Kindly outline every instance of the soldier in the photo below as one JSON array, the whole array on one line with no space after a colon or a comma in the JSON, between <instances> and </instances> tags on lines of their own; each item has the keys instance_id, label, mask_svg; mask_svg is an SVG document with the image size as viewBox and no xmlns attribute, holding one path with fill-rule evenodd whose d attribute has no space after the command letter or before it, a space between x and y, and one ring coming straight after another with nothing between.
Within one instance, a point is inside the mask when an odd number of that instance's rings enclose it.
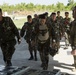
<instances>
[{"instance_id":1,"label":"soldier","mask_svg":"<svg viewBox=\"0 0 76 75\"><path fill-rule=\"evenodd\" d=\"M57 15L56 20L57 18L58 22L61 22L63 18L64 17L60 16L60 11L57 11Z\"/></svg>"},{"instance_id":2,"label":"soldier","mask_svg":"<svg viewBox=\"0 0 76 75\"><path fill-rule=\"evenodd\" d=\"M20 43L20 38L18 30L10 17L6 17L2 16L2 9L0 9L0 43L3 55L3 59L6 65L6 67L11 66L12 66L11 60L12 58L13 53L14 55L16 41L15 37L16 35L18 43Z\"/></svg>"},{"instance_id":3,"label":"soldier","mask_svg":"<svg viewBox=\"0 0 76 75\"><path fill-rule=\"evenodd\" d=\"M54 33L52 32L54 32L51 26L52 25L48 25L47 26L46 21L45 15L42 14L39 16L40 20L39 25L38 23L35 27L35 32L34 30L35 35L35 39L36 37L38 41L38 50L40 55L41 61L42 62L41 67L44 69L42 70L47 70L48 69L49 55L50 39L50 36L53 40Z\"/></svg>"},{"instance_id":4,"label":"soldier","mask_svg":"<svg viewBox=\"0 0 76 75\"><path fill-rule=\"evenodd\" d=\"M51 22L50 22L54 30L55 34L55 40L53 40L53 45L52 43L53 48L57 49L57 52L59 50L60 46L60 35L62 32L62 28L61 24L57 21L56 17L56 13L53 12L51 16Z\"/></svg>"},{"instance_id":5,"label":"soldier","mask_svg":"<svg viewBox=\"0 0 76 75\"><path fill-rule=\"evenodd\" d=\"M37 24L39 21L38 15L36 14L34 14L33 22Z\"/></svg>"},{"instance_id":6,"label":"soldier","mask_svg":"<svg viewBox=\"0 0 76 75\"><path fill-rule=\"evenodd\" d=\"M70 34L70 38L72 50L71 54L72 52L74 59L74 64L75 68L72 70L76 72L76 54L73 52L76 51L76 5L73 10L73 15L74 21L71 22L71 27ZM74 56L74 54L75 54L75 55Z\"/></svg>"},{"instance_id":7,"label":"soldier","mask_svg":"<svg viewBox=\"0 0 76 75\"><path fill-rule=\"evenodd\" d=\"M65 18L63 20L64 34L65 38L65 45L66 45L64 49L68 49L70 36L70 28L71 18L69 18L69 12L65 12Z\"/></svg>"},{"instance_id":8,"label":"soldier","mask_svg":"<svg viewBox=\"0 0 76 75\"><path fill-rule=\"evenodd\" d=\"M32 20L32 19L31 15L28 15L27 17L27 21L29 22L25 22L22 28L20 34L22 38L23 36L25 37L24 38L28 44L29 52L30 52L30 56L29 60L33 60L35 55L35 59L37 62L37 52L35 46L32 46L32 36L33 38L32 33L34 29L35 24ZM26 31L26 35L25 36L24 35L25 31ZM33 54L33 50L34 52L34 57Z\"/></svg>"},{"instance_id":9,"label":"soldier","mask_svg":"<svg viewBox=\"0 0 76 75\"><path fill-rule=\"evenodd\" d=\"M46 12L42 14L45 15L46 21L46 23L49 23L50 22L50 18L48 16L48 12Z\"/></svg>"}]
</instances>

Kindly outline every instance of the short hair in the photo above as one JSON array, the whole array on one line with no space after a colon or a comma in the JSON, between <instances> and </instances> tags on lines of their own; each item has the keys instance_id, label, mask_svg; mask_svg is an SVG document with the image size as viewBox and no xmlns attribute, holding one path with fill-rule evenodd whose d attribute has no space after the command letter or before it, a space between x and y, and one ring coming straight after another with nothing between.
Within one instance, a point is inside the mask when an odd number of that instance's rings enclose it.
<instances>
[{"instance_id":1,"label":"short hair","mask_svg":"<svg viewBox=\"0 0 76 75\"><path fill-rule=\"evenodd\" d=\"M30 15L28 15L27 18L28 19L32 18L32 16Z\"/></svg>"},{"instance_id":2,"label":"short hair","mask_svg":"<svg viewBox=\"0 0 76 75\"><path fill-rule=\"evenodd\" d=\"M45 12L44 15L48 15L48 12Z\"/></svg>"},{"instance_id":3,"label":"short hair","mask_svg":"<svg viewBox=\"0 0 76 75\"><path fill-rule=\"evenodd\" d=\"M57 13L60 13L60 11L57 11Z\"/></svg>"},{"instance_id":4,"label":"short hair","mask_svg":"<svg viewBox=\"0 0 76 75\"><path fill-rule=\"evenodd\" d=\"M34 16L37 16L37 14L34 14Z\"/></svg>"},{"instance_id":5,"label":"short hair","mask_svg":"<svg viewBox=\"0 0 76 75\"><path fill-rule=\"evenodd\" d=\"M56 15L55 11L54 13L53 11L51 15Z\"/></svg>"},{"instance_id":6,"label":"short hair","mask_svg":"<svg viewBox=\"0 0 76 75\"><path fill-rule=\"evenodd\" d=\"M0 7L0 11L2 14L2 9Z\"/></svg>"},{"instance_id":7,"label":"short hair","mask_svg":"<svg viewBox=\"0 0 76 75\"><path fill-rule=\"evenodd\" d=\"M39 17L41 19L46 19L44 14L40 14Z\"/></svg>"},{"instance_id":8,"label":"short hair","mask_svg":"<svg viewBox=\"0 0 76 75\"><path fill-rule=\"evenodd\" d=\"M65 12L65 14L69 14L69 12Z\"/></svg>"}]
</instances>

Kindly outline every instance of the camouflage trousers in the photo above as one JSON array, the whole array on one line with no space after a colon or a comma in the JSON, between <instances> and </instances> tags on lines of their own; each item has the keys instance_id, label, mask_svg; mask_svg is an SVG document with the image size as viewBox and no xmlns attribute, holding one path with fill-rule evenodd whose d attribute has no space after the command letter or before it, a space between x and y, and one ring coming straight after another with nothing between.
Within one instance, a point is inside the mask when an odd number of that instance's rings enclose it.
<instances>
[{"instance_id":1,"label":"camouflage trousers","mask_svg":"<svg viewBox=\"0 0 76 75\"><path fill-rule=\"evenodd\" d=\"M10 41L1 43L1 47L3 56L4 63L5 62L11 61L12 57L13 53L14 55L15 48L16 40L14 40Z\"/></svg>"},{"instance_id":2,"label":"camouflage trousers","mask_svg":"<svg viewBox=\"0 0 76 75\"><path fill-rule=\"evenodd\" d=\"M58 35L57 38L56 37L55 41L56 42L52 41L52 48L56 50L57 50L58 53L60 46L60 40Z\"/></svg>"},{"instance_id":3,"label":"camouflage trousers","mask_svg":"<svg viewBox=\"0 0 76 75\"><path fill-rule=\"evenodd\" d=\"M35 44L33 47L31 41L26 42L28 43L28 47L30 54L31 57L33 58L33 57L37 58L37 50ZM34 56L33 54L34 51Z\"/></svg>"},{"instance_id":4,"label":"camouflage trousers","mask_svg":"<svg viewBox=\"0 0 76 75\"><path fill-rule=\"evenodd\" d=\"M66 31L65 33L65 45L68 46L69 44L69 40L70 38L68 33Z\"/></svg>"},{"instance_id":5,"label":"camouflage trousers","mask_svg":"<svg viewBox=\"0 0 76 75\"><path fill-rule=\"evenodd\" d=\"M48 40L44 43L38 43L38 49L40 56L43 67L44 69L44 67L48 68L49 56L49 50L50 44L50 40Z\"/></svg>"}]
</instances>

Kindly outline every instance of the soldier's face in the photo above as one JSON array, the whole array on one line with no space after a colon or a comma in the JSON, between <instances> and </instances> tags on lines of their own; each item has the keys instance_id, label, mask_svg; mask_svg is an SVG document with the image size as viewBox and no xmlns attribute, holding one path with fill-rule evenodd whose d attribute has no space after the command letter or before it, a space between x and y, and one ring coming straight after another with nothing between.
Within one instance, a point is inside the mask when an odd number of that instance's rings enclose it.
<instances>
[{"instance_id":1,"label":"soldier's face","mask_svg":"<svg viewBox=\"0 0 76 75\"><path fill-rule=\"evenodd\" d=\"M74 10L73 13L73 18L76 19L76 10Z\"/></svg>"},{"instance_id":2,"label":"soldier's face","mask_svg":"<svg viewBox=\"0 0 76 75\"><path fill-rule=\"evenodd\" d=\"M37 18L39 16L35 15L34 14L34 18Z\"/></svg>"},{"instance_id":3,"label":"soldier's face","mask_svg":"<svg viewBox=\"0 0 76 75\"><path fill-rule=\"evenodd\" d=\"M55 20L56 20L56 15L52 15L52 19Z\"/></svg>"},{"instance_id":4,"label":"soldier's face","mask_svg":"<svg viewBox=\"0 0 76 75\"><path fill-rule=\"evenodd\" d=\"M70 14L65 14L65 17L68 17L69 15Z\"/></svg>"},{"instance_id":5,"label":"soldier's face","mask_svg":"<svg viewBox=\"0 0 76 75\"><path fill-rule=\"evenodd\" d=\"M43 26L44 25L46 21L46 19L41 19L40 22Z\"/></svg>"},{"instance_id":6,"label":"soldier's face","mask_svg":"<svg viewBox=\"0 0 76 75\"><path fill-rule=\"evenodd\" d=\"M32 18L29 18L28 21L30 23L32 23Z\"/></svg>"},{"instance_id":7,"label":"soldier's face","mask_svg":"<svg viewBox=\"0 0 76 75\"><path fill-rule=\"evenodd\" d=\"M60 13L57 13L58 16L60 16Z\"/></svg>"}]
</instances>

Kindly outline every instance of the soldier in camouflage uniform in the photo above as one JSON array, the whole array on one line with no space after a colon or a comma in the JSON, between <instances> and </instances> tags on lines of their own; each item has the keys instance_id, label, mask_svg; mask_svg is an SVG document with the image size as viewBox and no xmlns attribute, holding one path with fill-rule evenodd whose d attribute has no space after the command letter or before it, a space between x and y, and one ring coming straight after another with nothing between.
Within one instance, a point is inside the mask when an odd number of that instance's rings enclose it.
<instances>
[{"instance_id":1,"label":"soldier in camouflage uniform","mask_svg":"<svg viewBox=\"0 0 76 75\"><path fill-rule=\"evenodd\" d=\"M29 52L30 52L30 56L29 60L33 60L35 56L35 60L37 61L37 52L35 46L33 46L32 41L32 37L33 39L32 33L34 29L35 24L32 20L32 19L31 15L28 15L27 18L28 22L25 22L22 28L20 34L22 38L23 36L25 37L24 38L28 44ZM26 31L26 35L25 36L24 35L25 31ZM33 54L33 50L34 52L34 57Z\"/></svg>"},{"instance_id":2,"label":"soldier in camouflage uniform","mask_svg":"<svg viewBox=\"0 0 76 75\"><path fill-rule=\"evenodd\" d=\"M3 55L3 59L6 65L6 68L8 66L12 66L11 60L12 58L13 53L14 55L16 41L15 36L16 36L19 43L20 43L20 38L18 30L13 22L10 17L3 17L2 14L2 9L0 9L0 44L2 51Z\"/></svg>"},{"instance_id":3,"label":"soldier in camouflage uniform","mask_svg":"<svg viewBox=\"0 0 76 75\"><path fill-rule=\"evenodd\" d=\"M70 28L71 18L69 18L69 12L65 12L65 18L63 20L64 34L65 38L65 45L66 45L64 49L67 49L69 45L70 33Z\"/></svg>"},{"instance_id":4,"label":"soldier in camouflage uniform","mask_svg":"<svg viewBox=\"0 0 76 75\"><path fill-rule=\"evenodd\" d=\"M41 62L42 62L41 67L44 69L42 70L47 70L48 69L49 55L50 39L51 37L53 40L54 33L52 32L54 32L51 26L52 25L47 25L46 23L46 19L44 14L42 14L39 16L40 20L39 24L36 25L35 28L34 34L35 32L35 38L37 38L38 42L38 50L40 54Z\"/></svg>"},{"instance_id":5,"label":"soldier in camouflage uniform","mask_svg":"<svg viewBox=\"0 0 76 75\"><path fill-rule=\"evenodd\" d=\"M33 22L37 24L39 21L38 15L36 14L34 14Z\"/></svg>"},{"instance_id":6,"label":"soldier in camouflage uniform","mask_svg":"<svg viewBox=\"0 0 76 75\"><path fill-rule=\"evenodd\" d=\"M53 48L57 49L58 51L60 47L60 35L62 32L62 28L61 24L57 21L56 17L56 13L53 12L51 18L51 22L50 22L52 27L53 27L55 34L55 40L51 40L54 42L52 44Z\"/></svg>"},{"instance_id":7,"label":"soldier in camouflage uniform","mask_svg":"<svg viewBox=\"0 0 76 75\"><path fill-rule=\"evenodd\" d=\"M46 19L46 23L49 23L50 21L50 19L48 15L48 12L46 12L42 14L44 15Z\"/></svg>"},{"instance_id":8,"label":"soldier in camouflage uniform","mask_svg":"<svg viewBox=\"0 0 76 75\"><path fill-rule=\"evenodd\" d=\"M58 22L61 22L63 18L64 17L60 16L60 11L57 11L57 17L56 18Z\"/></svg>"},{"instance_id":9,"label":"soldier in camouflage uniform","mask_svg":"<svg viewBox=\"0 0 76 75\"><path fill-rule=\"evenodd\" d=\"M73 51L76 50L76 5L73 10L73 15L74 21L72 21L70 25L71 25L70 35L70 39L71 43L72 51L71 53L73 54ZM74 57L74 64L75 68L72 70L76 72L76 55L72 56Z\"/></svg>"}]
</instances>

